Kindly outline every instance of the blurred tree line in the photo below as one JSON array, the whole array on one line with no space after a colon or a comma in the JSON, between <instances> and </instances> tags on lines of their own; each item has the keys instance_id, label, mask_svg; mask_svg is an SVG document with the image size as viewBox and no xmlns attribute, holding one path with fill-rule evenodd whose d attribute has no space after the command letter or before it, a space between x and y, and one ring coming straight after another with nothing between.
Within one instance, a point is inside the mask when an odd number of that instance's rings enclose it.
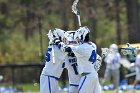
<instances>
[{"instance_id":1,"label":"blurred tree line","mask_svg":"<svg viewBox=\"0 0 140 93\"><path fill-rule=\"evenodd\" d=\"M0 64L25 63L39 63L44 55L44 53L48 45L48 39L46 35L49 29L56 28L60 28L66 30L75 30L79 28L78 26L77 17L71 11L71 7L73 0L0 0ZM91 33L91 41L95 42L99 48L104 47L108 47L112 43L123 44L128 42L131 43L136 43L140 42L140 33L139 35L140 27L140 1L138 0L83 0L79 0L79 5L81 16L82 25L90 27Z\"/></svg>"}]
</instances>

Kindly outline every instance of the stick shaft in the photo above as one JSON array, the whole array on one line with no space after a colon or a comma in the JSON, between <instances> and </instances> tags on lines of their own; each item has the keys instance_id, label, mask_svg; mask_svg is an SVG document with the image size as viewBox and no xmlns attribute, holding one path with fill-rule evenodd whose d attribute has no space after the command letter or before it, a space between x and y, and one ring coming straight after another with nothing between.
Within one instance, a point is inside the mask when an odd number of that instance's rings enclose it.
<instances>
[{"instance_id":1,"label":"stick shaft","mask_svg":"<svg viewBox=\"0 0 140 93\"><path fill-rule=\"evenodd\" d=\"M80 15L77 15L78 19L79 26L81 27L81 24Z\"/></svg>"},{"instance_id":2,"label":"stick shaft","mask_svg":"<svg viewBox=\"0 0 140 93\"><path fill-rule=\"evenodd\" d=\"M55 63L55 57L53 45L52 46L52 62Z\"/></svg>"}]
</instances>

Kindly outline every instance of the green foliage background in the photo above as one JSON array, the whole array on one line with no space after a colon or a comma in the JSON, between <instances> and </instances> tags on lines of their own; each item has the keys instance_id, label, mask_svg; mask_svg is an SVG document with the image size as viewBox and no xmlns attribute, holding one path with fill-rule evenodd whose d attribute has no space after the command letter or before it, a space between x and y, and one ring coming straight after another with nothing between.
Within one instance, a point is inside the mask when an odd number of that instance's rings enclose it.
<instances>
[{"instance_id":1,"label":"green foliage background","mask_svg":"<svg viewBox=\"0 0 140 93\"><path fill-rule=\"evenodd\" d=\"M0 0L0 64L4 64L23 63L39 63L40 61L40 55L39 57L40 49L39 40L38 17L41 16L41 26L43 45L43 56L48 44L48 39L46 35L47 34L49 29L55 28L55 27L63 29L65 25L64 23L63 25L63 19L64 19L62 15L63 9L65 14L68 21L68 26L67 30L74 30L78 29L78 25L76 29L73 25L75 21L73 17L74 16L76 16L71 12L71 8L72 2L71 0L39 0ZM96 27L93 26L92 28L95 29L91 35L91 41L95 40L97 45L99 48L104 47L108 47L111 43L115 43L117 42L116 33L116 25L114 15L114 4L113 0L110 0L111 5L108 12L105 11L106 7L104 6L105 2L106 1L101 1L96 3L96 12L93 8L93 10L95 13L91 14L92 17L96 19ZM120 12L121 26L122 24L121 33L122 39L121 44L126 43L128 40L127 22L126 15L126 9L125 2L122 0L120 4L121 9ZM88 26L90 25L90 13L88 14L87 12L90 7L87 5L93 0L89 0L89 2L86 2L86 0L81 0L80 5L81 17L82 25L84 26ZM96 33L96 37L94 37L94 33Z\"/></svg>"}]
</instances>

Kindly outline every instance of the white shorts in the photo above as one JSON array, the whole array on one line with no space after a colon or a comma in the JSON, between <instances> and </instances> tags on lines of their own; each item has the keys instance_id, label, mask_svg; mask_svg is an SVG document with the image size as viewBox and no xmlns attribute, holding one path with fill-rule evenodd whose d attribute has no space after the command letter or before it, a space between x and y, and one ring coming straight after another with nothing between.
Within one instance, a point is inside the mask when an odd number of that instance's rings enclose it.
<instances>
[{"instance_id":1,"label":"white shorts","mask_svg":"<svg viewBox=\"0 0 140 93\"><path fill-rule=\"evenodd\" d=\"M101 87L99 83L98 76L96 76L92 73L84 76L83 75L80 81L79 88L78 89L78 93L103 93L101 91Z\"/></svg>"},{"instance_id":2,"label":"white shorts","mask_svg":"<svg viewBox=\"0 0 140 93\"><path fill-rule=\"evenodd\" d=\"M140 80L140 73L136 72L136 80Z\"/></svg>"},{"instance_id":3,"label":"white shorts","mask_svg":"<svg viewBox=\"0 0 140 93\"><path fill-rule=\"evenodd\" d=\"M69 92L67 93L78 93L78 86L73 85L75 86L70 85L69 88Z\"/></svg>"},{"instance_id":4,"label":"white shorts","mask_svg":"<svg viewBox=\"0 0 140 93\"><path fill-rule=\"evenodd\" d=\"M59 91L58 80L55 80L57 79L50 76L45 75L41 75L40 78L40 93L59 93Z\"/></svg>"}]
</instances>

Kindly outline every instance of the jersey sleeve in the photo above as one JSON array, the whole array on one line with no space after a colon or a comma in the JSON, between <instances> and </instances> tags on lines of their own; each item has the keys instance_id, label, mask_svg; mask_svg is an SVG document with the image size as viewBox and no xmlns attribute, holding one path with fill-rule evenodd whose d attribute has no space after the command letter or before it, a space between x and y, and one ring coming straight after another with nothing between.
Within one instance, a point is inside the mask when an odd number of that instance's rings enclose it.
<instances>
[{"instance_id":1,"label":"jersey sleeve","mask_svg":"<svg viewBox=\"0 0 140 93\"><path fill-rule=\"evenodd\" d=\"M76 55L80 57L85 56L83 54L85 53L81 47L77 46L70 46L72 50Z\"/></svg>"}]
</instances>

